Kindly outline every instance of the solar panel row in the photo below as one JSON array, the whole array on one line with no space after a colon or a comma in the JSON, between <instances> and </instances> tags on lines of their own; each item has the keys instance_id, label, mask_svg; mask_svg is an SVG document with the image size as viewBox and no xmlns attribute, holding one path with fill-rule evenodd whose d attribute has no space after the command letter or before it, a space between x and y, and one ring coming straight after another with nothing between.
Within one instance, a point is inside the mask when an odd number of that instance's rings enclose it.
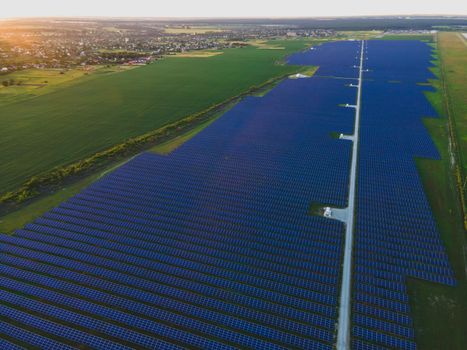
<instances>
[{"instance_id":1,"label":"solar panel row","mask_svg":"<svg viewBox=\"0 0 467 350\"><path fill-rule=\"evenodd\" d=\"M368 46L368 59L365 63L368 69L363 85L360 148L358 175L358 204L354 251L355 260L353 294L353 346L358 349L386 347L401 349L415 349L414 334L405 282L407 276L452 285L456 284L450 265L441 240L414 161L415 157L439 159L439 154L420 118L437 115L422 92L428 88L416 85L433 77L428 69L431 58L431 49L427 44L416 41L396 42L369 41Z\"/></svg>"}]
</instances>

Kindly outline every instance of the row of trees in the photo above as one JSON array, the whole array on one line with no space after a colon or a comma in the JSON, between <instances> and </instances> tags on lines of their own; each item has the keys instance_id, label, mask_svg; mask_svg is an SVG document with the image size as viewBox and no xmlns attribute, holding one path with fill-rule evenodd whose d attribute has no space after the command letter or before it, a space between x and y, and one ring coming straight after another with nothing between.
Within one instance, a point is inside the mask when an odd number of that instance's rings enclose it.
<instances>
[{"instance_id":1,"label":"row of trees","mask_svg":"<svg viewBox=\"0 0 467 350\"><path fill-rule=\"evenodd\" d=\"M2 85L5 87L16 85L21 85L21 82L19 81L17 82L13 79L8 79L10 80L6 80L2 81Z\"/></svg>"}]
</instances>

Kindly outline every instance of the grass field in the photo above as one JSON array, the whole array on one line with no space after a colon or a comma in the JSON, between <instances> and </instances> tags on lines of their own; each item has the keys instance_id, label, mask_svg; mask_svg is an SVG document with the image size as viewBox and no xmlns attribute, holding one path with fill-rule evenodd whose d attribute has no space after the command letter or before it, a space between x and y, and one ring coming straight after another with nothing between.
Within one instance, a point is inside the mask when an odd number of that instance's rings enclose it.
<instances>
[{"instance_id":1,"label":"grass field","mask_svg":"<svg viewBox=\"0 0 467 350\"><path fill-rule=\"evenodd\" d=\"M260 49L265 50L283 50L286 48L282 46L278 42L274 41L273 41L253 40L248 43Z\"/></svg>"},{"instance_id":2,"label":"grass field","mask_svg":"<svg viewBox=\"0 0 467 350\"><path fill-rule=\"evenodd\" d=\"M444 71L446 83L449 106L453 121L455 125L456 138L458 143L458 150L460 154L460 159L464 177L467 172L467 48L462 39L457 33L449 32L444 32L439 34L438 39L438 43L443 64L445 68Z\"/></svg>"},{"instance_id":3,"label":"grass field","mask_svg":"<svg viewBox=\"0 0 467 350\"><path fill-rule=\"evenodd\" d=\"M434 81L433 85L438 88L436 92L427 94L430 101L442 117L437 119L426 119L425 124L431 135L442 157L441 161L422 159L417 159L417 165L440 232L447 251L459 285L454 288L419 280L410 279L408 284L413 318L415 325L417 345L419 349L465 349L467 342L467 286L465 252L466 246L466 240L456 187L456 183L450 161L448 123L444 104L442 86L441 81ZM439 67L433 71L441 78Z\"/></svg>"},{"instance_id":4,"label":"grass field","mask_svg":"<svg viewBox=\"0 0 467 350\"><path fill-rule=\"evenodd\" d=\"M221 32L225 30L223 29L218 27L200 26L198 27L194 27L186 28L178 27L166 28L163 30L167 33L172 34L202 34L210 32Z\"/></svg>"},{"instance_id":5,"label":"grass field","mask_svg":"<svg viewBox=\"0 0 467 350\"><path fill-rule=\"evenodd\" d=\"M346 39L350 39L367 40L377 38L383 35L383 31L377 30L369 30L367 31L340 31L336 32L337 37L339 38Z\"/></svg>"},{"instance_id":6,"label":"grass field","mask_svg":"<svg viewBox=\"0 0 467 350\"><path fill-rule=\"evenodd\" d=\"M134 69L134 66L93 66L88 69L83 68L66 70L56 69L31 69L15 72L0 76L0 82L5 81L13 80L16 84L6 87L0 84L0 107L8 103L19 102L23 100L47 94L58 89L63 89L73 84L86 80L91 80L99 76L114 73L122 72L130 69Z\"/></svg>"},{"instance_id":7,"label":"grass field","mask_svg":"<svg viewBox=\"0 0 467 350\"><path fill-rule=\"evenodd\" d=\"M223 51L211 50L200 50L198 51L191 51L179 53L178 53L173 57L186 58L204 58L211 57L223 54Z\"/></svg>"},{"instance_id":8,"label":"grass field","mask_svg":"<svg viewBox=\"0 0 467 350\"><path fill-rule=\"evenodd\" d=\"M118 74L102 74L99 78L81 82L19 103L12 103L2 106L0 121L0 193L13 189L32 176L83 158L131 137L140 135L213 105L263 82L274 76L295 72L298 68L275 64L292 52L305 48L311 42L304 40L283 41L279 43L285 50L260 50L254 46L238 49L228 49L221 55L205 58L191 58L179 59L171 57L150 65Z\"/></svg>"}]
</instances>

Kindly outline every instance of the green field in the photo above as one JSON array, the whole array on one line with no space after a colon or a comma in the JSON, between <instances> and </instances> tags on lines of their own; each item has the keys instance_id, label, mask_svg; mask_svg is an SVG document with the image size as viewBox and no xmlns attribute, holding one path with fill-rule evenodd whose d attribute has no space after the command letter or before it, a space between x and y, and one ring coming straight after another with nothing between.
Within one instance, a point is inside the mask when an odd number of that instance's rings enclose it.
<instances>
[{"instance_id":1,"label":"green field","mask_svg":"<svg viewBox=\"0 0 467 350\"><path fill-rule=\"evenodd\" d=\"M432 83L437 88L436 92L427 93L429 100L437 110L441 117L437 119L426 119L425 124L431 135L441 155L442 160L417 159L417 165L440 232L459 285L455 288L416 279L410 279L408 284L412 313L415 327L417 344L420 349L464 349L467 342L467 287L465 251L466 247L466 238L462 223L462 217L453 169L450 161L448 120L446 111L445 98L441 81L437 80ZM445 47L440 45L441 52L444 58L448 53ZM441 78L440 68L435 68L434 72ZM467 94L467 87L464 87L464 94Z\"/></svg>"},{"instance_id":2,"label":"green field","mask_svg":"<svg viewBox=\"0 0 467 350\"><path fill-rule=\"evenodd\" d=\"M439 34L438 39L438 43L443 64L447 91L446 90L450 112L454 126L462 170L464 175L467 174L467 87L467 46L465 42L457 33L449 32L444 32Z\"/></svg>"},{"instance_id":3,"label":"green field","mask_svg":"<svg viewBox=\"0 0 467 350\"><path fill-rule=\"evenodd\" d=\"M170 57L147 66L116 74L102 75L97 79L85 80L62 89L28 99L19 103L3 104L0 119L0 192L14 189L30 177L83 158L132 137L140 135L225 100L267 80L272 77L297 71L296 67L277 64L288 54L305 48L311 42L303 40L284 40L275 42L285 50L261 50L252 46L239 49L228 49L221 55L203 58L184 58Z\"/></svg>"},{"instance_id":4,"label":"green field","mask_svg":"<svg viewBox=\"0 0 467 350\"><path fill-rule=\"evenodd\" d=\"M104 66L89 66L85 68L65 69L66 70L56 69L29 69L15 72L0 76L0 82L13 80L14 84L10 86L6 87L0 84L0 106L47 94L57 90L66 88L76 83L94 79L104 75L117 73L135 68L135 66Z\"/></svg>"},{"instance_id":5,"label":"green field","mask_svg":"<svg viewBox=\"0 0 467 350\"><path fill-rule=\"evenodd\" d=\"M383 31L379 30L369 30L365 31L340 31L336 32L336 36L341 39L369 40L381 37L383 35Z\"/></svg>"},{"instance_id":6,"label":"green field","mask_svg":"<svg viewBox=\"0 0 467 350\"><path fill-rule=\"evenodd\" d=\"M186 28L180 27L169 27L164 29L165 32L171 34L201 34L211 32L221 32L225 30L221 28L214 26L195 26L193 27Z\"/></svg>"}]
</instances>

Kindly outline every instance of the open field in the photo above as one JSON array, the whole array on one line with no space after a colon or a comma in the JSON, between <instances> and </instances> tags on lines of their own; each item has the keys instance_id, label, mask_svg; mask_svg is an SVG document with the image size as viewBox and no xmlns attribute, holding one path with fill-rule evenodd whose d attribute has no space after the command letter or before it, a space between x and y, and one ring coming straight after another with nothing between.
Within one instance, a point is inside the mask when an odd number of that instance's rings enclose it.
<instances>
[{"instance_id":1,"label":"open field","mask_svg":"<svg viewBox=\"0 0 467 350\"><path fill-rule=\"evenodd\" d=\"M188 28L176 27L166 28L163 30L167 33L172 34L202 34L212 32L220 32L224 31L224 29L217 27L202 26L198 27L192 27Z\"/></svg>"},{"instance_id":2,"label":"open field","mask_svg":"<svg viewBox=\"0 0 467 350\"><path fill-rule=\"evenodd\" d=\"M249 44L254 46L260 49L267 50L284 50L285 48L275 41L251 40L253 41L249 41Z\"/></svg>"},{"instance_id":3,"label":"open field","mask_svg":"<svg viewBox=\"0 0 467 350\"><path fill-rule=\"evenodd\" d=\"M456 140L458 144L458 149L462 170L464 177L463 181L465 181L465 174L467 174L467 81L467 47L457 33L449 32L444 32L439 34L438 41L442 63L444 67L445 80L447 92L446 91L451 119L454 125L454 130L456 134Z\"/></svg>"},{"instance_id":4,"label":"open field","mask_svg":"<svg viewBox=\"0 0 467 350\"><path fill-rule=\"evenodd\" d=\"M206 58L215 56L223 54L223 51L209 50L201 50L199 51L191 51L179 53L174 56L174 57L191 58Z\"/></svg>"},{"instance_id":5,"label":"open field","mask_svg":"<svg viewBox=\"0 0 467 350\"><path fill-rule=\"evenodd\" d=\"M339 38L344 39L352 39L367 40L380 37L383 33L383 31L377 30L370 30L366 31L340 31L336 32L336 36Z\"/></svg>"},{"instance_id":6,"label":"open field","mask_svg":"<svg viewBox=\"0 0 467 350\"><path fill-rule=\"evenodd\" d=\"M464 349L467 342L467 335L465 331L467 327L467 286L465 252L466 242L456 185L450 161L448 123L443 98L442 83L438 80L431 83L437 88L436 92L428 92L427 96L442 118L436 119L426 119L425 124L431 135L442 157L441 161L422 159L417 159L417 165L440 232L447 251L459 285L454 288L410 278L408 285L413 317L415 322L416 338L419 349ZM432 70L441 78L439 66ZM439 64L438 60L434 62Z\"/></svg>"},{"instance_id":7,"label":"open field","mask_svg":"<svg viewBox=\"0 0 467 350\"><path fill-rule=\"evenodd\" d=\"M133 66L90 66L85 69L81 68L67 70L55 69L30 69L16 72L0 76L0 82L13 80L14 84L10 86L6 87L0 84L0 106L14 102L18 102L22 100L47 94L54 91L68 87L73 84L87 80L91 80L101 75L116 73L136 68Z\"/></svg>"}]
</instances>

